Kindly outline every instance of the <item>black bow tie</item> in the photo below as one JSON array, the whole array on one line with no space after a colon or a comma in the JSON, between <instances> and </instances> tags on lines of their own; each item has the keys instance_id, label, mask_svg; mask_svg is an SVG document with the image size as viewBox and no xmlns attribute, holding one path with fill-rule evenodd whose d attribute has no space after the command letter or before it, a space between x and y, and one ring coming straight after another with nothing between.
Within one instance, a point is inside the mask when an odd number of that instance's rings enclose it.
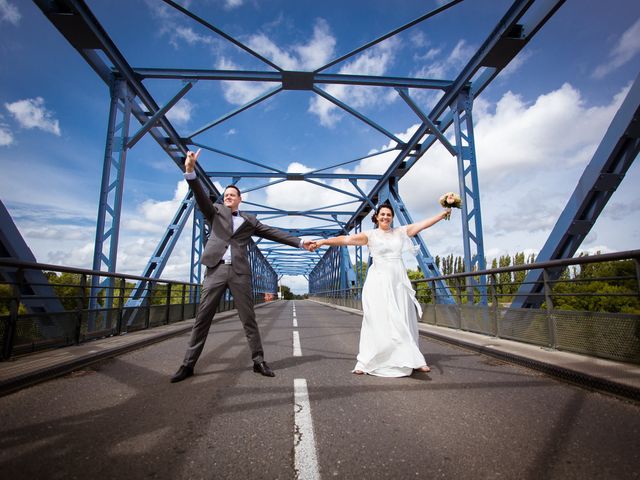
<instances>
[{"instance_id":1,"label":"black bow tie","mask_svg":"<svg viewBox=\"0 0 640 480\"><path fill-rule=\"evenodd\" d=\"M232 216L238 216L239 214L239 212L238 211L234 211L233 213L232 211Z\"/></svg>"}]
</instances>

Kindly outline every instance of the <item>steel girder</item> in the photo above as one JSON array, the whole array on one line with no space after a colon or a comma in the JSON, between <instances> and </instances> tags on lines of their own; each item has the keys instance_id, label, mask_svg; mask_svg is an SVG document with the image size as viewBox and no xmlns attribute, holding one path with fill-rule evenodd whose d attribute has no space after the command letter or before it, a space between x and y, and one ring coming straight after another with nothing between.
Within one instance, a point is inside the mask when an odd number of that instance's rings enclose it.
<instances>
[{"instance_id":1,"label":"steel girder","mask_svg":"<svg viewBox=\"0 0 640 480\"><path fill-rule=\"evenodd\" d=\"M277 295L278 287L278 276L255 243L252 243L248 248L249 258L252 274L252 286L254 299L262 297L266 294L270 294Z\"/></svg>"},{"instance_id":2,"label":"steel girder","mask_svg":"<svg viewBox=\"0 0 640 480\"><path fill-rule=\"evenodd\" d=\"M48 313L63 312L64 308L43 272L31 269L21 270L14 268L0 268L0 275L9 285L13 285L21 304L23 304L29 313ZM0 257L13 259L36 263L36 258L26 243L2 201L0 200L0 244ZM58 336L60 332L59 327L52 322L48 316L35 317L35 322L45 338L52 338ZM6 338L7 342L12 342L12 339Z\"/></svg>"},{"instance_id":3,"label":"steel girder","mask_svg":"<svg viewBox=\"0 0 640 480\"><path fill-rule=\"evenodd\" d=\"M191 241L192 246L191 250L190 273L190 283L200 283L202 267L200 262L209 233L209 229L206 223L203 215L199 208L195 208L193 214L192 232ZM191 303L199 303L200 290L195 291L191 291L189 297Z\"/></svg>"},{"instance_id":4,"label":"steel girder","mask_svg":"<svg viewBox=\"0 0 640 480\"><path fill-rule=\"evenodd\" d=\"M640 75L635 80L588 165L585 169L574 191L536 259L536 263L572 257L595 223L598 217L624 177L627 171L640 152ZM544 301L542 277L543 272L539 270L531 270L526 276L511 305L514 308L524 308L539 307ZM549 280L554 280L558 278L562 270L549 272Z\"/></svg>"},{"instance_id":5,"label":"steel girder","mask_svg":"<svg viewBox=\"0 0 640 480\"><path fill-rule=\"evenodd\" d=\"M83 0L78 0L33 0L44 14L109 87L114 83L114 78L125 80L130 89L141 102L146 112L134 101L131 106L131 112L141 124L150 127L146 130L180 169L184 170L184 159L188 148L187 144L164 115L160 116L154 126L147 125L148 119L161 109L152 96L99 22ZM212 194L218 195L217 190L198 164L196 170L204 185ZM107 59L111 64L106 64L103 58Z\"/></svg>"},{"instance_id":6,"label":"steel girder","mask_svg":"<svg viewBox=\"0 0 640 480\"><path fill-rule=\"evenodd\" d=\"M348 292L352 293L357 287L357 276L350 259L349 251L347 247L330 247L323 256L317 263L309 276L309 290L310 294L316 294L329 293L335 295L339 290L345 296Z\"/></svg>"},{"instance_id":7,"label":"steel girder","mask_svg":"<svg viewBox=\"0 0 640 480\"><path fill-rule=\"evenodd\" d=\"M124 144L128 134L133 95L130 91L127 82L112 77L110 110L108 123L97 221L93 263L92 270L116 273L121 208L122 202L127 149ZM100 278L92 275L91 282L92 292L90 296L90 310L98 309L99 292L104 288L104 303L102 307L109 309L112 305L115 278L111 277ZM91 317L88 327L91 332L94 328L95 318Z\"/></svg>"},{"instance_id":8,"label":"steel girder","mask_svg":"<svg viewBox=\"0 0 640 480\"><path fill-rule=\"evenodd\" d=\"M479 185L473 127L472 111L473 101L468 91L464 90L458 98L458 105L454 112L454 121L459 184L462 201L462 222L465 271L469 272L486 269L486 261L484 253L484 246L481 216L481 206L479 194ZM480 303L487 305L486 286L486 277L481 276L478 283L473 277L466 277L467 287L467 296L470 303L474 302L474 290L478 288L480 295Z\"/></svg>"},{"instance_id":9,"label":"steel girder","mask_svg":"<svg viewBox=\"0 0 640 480\"><path fill-rule=\"evenodd\" d=\"M180 204L177 211L170 224L153 253L141 275L141 276L154 279L159 279L176 244L184 227L187 222L195 204L193 193L190 189ZM138 281L131 293L126 303L126 307L136 307L144 303L150 293L147 281ZM125 315L124 320L128 326L132 325L135 321L135 316L139 309L129 309Z\"/></svg>"},{"instance_id":10,"label":"steel girder","mask_svg":"<svg viewBox=\"0 0 640 480\"><path fill-rule=\"evenodd\" d=\"M278 216L304 214L316 219L332 217L333 221L329 226L304 229L290 229L291 233L324 236L346 233L361 228L360 223L375 205L382 189L391 181L397 182L426 152L438 140L451 152L452 148L443 134L453 122L460 95L466 91L472 98L479 94L526 44L562 4L565 0L516 0L474 56L454 80L440 80L327 74L323 71L411 27L459 4L462 0L454 0L328 63L312 72L286 71L172 0L163 0L169 5L237 46L275 70L275 72L262 72L133 68L128 63L89 9L82 0L34 0L44 13L107 84L112 84L112 77L124 80L143 106L131 101L131 112L143 126L126 142L125 147L132 147L144 134L150 134L181 170L188 145L192 145L263 167L281 177L260 188L283 181L301 180L340 192L359 203L347 220L343 220L343 211L335 210L325 215L318 212L274 211L269 213ZM397 145L387 151L398 150L397 156L374 186L365 190L357 182L363 178L347 178L358 194L321 183L308 173L304 178L294 178L285 172L193 141L193 137L285 90L305 90L316 93L395 141ZM160 108L141 82L146 78L180 78L186 81L213 80L274 82L276 87L244 105L184 136L180 136L164 115L193 86L191 82L182 88L166 106ZM396 88L411 107L407 89L437 89L445 92L429 115L418 114L423 123L406 143L345 103L332 97L319 86L339 84ZM210 178L198 165L198 174L213 198L219 195ZM317 170L312 175L360 160L355 159ZM274 265L279 274L287 273L287 267ZM471 253L466 264L474 263ZM234 184L244 177L233 177ZM242 172L226 172L232 175Z\"/></svg>"}]
</instances>

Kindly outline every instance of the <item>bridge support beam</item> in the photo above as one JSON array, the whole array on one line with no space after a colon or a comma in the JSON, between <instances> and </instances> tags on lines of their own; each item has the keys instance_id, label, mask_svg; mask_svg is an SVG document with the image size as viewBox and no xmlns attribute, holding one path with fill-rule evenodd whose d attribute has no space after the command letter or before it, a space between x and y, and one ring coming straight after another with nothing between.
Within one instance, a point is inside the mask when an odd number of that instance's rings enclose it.
<instances>
[{"instance_id":1,"label":"bridge support beam","mask_svg":"<svg viewBox=\"0 0 640 480\"><path fill-rule=\"evenodd\" d=\"M126 146L131 116L131 111L134 95L125 80L112 76L112 83L110 87L111 101L105 150L94 251L93 270L116 273L116 266L125 169L127 150ZM108 309L112 307L114 290L113 277L108 277L103 279L93 276L91 283L91 292L90 309L95 310L98 306L98 294L104 293L104 300L102 307ZM88 326L90 332L95 328L96 318L90 318Z\"/></svg>"},{"instance_id":2,"label":"bridge support beam","mask_svg":"<svg viewBox=\"0 0 640 480\"><path fill-rule=\"evenodd\" d=\"M591 160L585 169L575 189L536 259L536 263L571 258L576 252L584 239L588 234L602 211L640 152L640 76L638 76L611 123ZM530 270L511 304L512 308L538 308L544 300L542 270ZM549 273L550 280L558 279L564 269L556 269Z\"/></svg>"},{"instance_id":3,"label":"bridge support beam","mask_svg":"<svg viewBox=\"0 0 640 480\"><path fill-rule=\"evenodd\" d=\"M481 208L472 115L473 99L468 89L463 89L458 98L453 113L453 117L456 145L459 189L462 200L462 224L465 271L486 270L481 213ZM477 283L472 277L466 277L467 283L467 296L469 303L474 303L475 291L480 294L480 304L487 305L486 279L482 276Z\"/></svg>"},{"instance_id":4,"label":"bridge support beam","mask_svg":"<svg viewBox=\"0 0 640 480\"><path fill-rule=\"evenodd\" d=\"M200 262L208 234L208 229L202 213L197 206L195 207L193 213L192 240L190 276L189 282L193 284L201 284L201 276L202 266ZM199 303L200 299L199 297L200 289L196 291L191 291L189 298L191 303Z\"/></svg>"}]
</instances>

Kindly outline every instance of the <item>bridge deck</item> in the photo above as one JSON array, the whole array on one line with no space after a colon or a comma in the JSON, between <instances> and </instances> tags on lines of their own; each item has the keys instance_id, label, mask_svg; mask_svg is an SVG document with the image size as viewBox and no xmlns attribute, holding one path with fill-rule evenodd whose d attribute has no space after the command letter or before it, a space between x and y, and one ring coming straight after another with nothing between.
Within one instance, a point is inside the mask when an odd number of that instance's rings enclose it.
<instances>
[{"instance_id":1,"label":"bridge deck","mask_svg":"<svg viewBox=\"0 0 640 480\"><path fill-rule=\"evenodd\" d=\"M269 379L252 373L244 334L236 317L230 314L214 325L194 377L176 385L168 382L184 354L187 332L101 362L56 379L0 397L0 470L6 478L293 478L312 478L316 472L323 478L638 478L640 454L635 446L640 433L640 404L565 383L544 374L427 337L421 337L421 345L433 372L396 380L352 375L361 317L309 301L276 302L257 309L267 358L278 376ZM6 381L10 366L14 376L26 374L19 361L0 364L0 379ZM294 392L295 380L306 379L310 404ZM293 331L300 333L301 356L292 355ZM301 409L310 414L315 441L310 439ZM92 347L94 356L102 351L97 342L75 349ZM126 336L113 339L123 350ZM311 459L317 457L317 472ZM56 365L49 357L49 369Z\"/></svg>"}]
</instances>

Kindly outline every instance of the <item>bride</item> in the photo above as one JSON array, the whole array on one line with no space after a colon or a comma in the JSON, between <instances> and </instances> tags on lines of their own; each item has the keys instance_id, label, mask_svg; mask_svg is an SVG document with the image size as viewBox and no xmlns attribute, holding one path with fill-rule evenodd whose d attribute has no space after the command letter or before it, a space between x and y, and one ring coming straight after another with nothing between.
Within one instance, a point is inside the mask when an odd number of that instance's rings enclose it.
<instances>
[{"instance_id":1,"label":"bride","mask_svg":"<svg viewBox=\"0 0 640 480\"><path fill-rule=\"evenodd\" d=\"M384 203L377 208L373 215L372 220L379 228L352 235L335 237L316 241L313 249L323 246L368 246L373 261L368 270L362 293L363 317L357 361L353 374L368 374L385 377L398 377L411 375L412 371L430 372L418 345L418 328L417 323L422 314L421 308L416 298L402 259L403 252L413 252L414 248L410 239L418 233L450 215L450 208L431 218L405 226L393 228L394 211L389 203Z\"/></svg>"}]
</instances>

